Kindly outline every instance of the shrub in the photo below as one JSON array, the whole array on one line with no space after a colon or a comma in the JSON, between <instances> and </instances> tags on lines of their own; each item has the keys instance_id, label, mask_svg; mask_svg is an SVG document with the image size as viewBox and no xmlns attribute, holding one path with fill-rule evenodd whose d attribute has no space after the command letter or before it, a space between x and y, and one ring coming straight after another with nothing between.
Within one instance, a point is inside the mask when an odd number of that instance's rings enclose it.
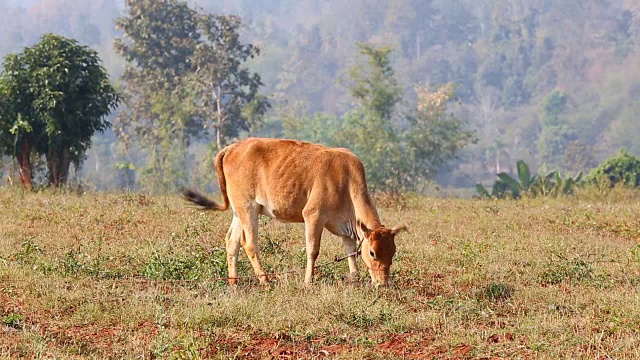
<instances>
[{"instance_id":1,"label":"shrub","mask_svg":"<svg viewBox=\"0 0 640 360\"><path fill-rule=\"evenodd\" d=\"M596 168L591 170L587 178L590 183L595 183L607 178L611 186L621 183L632 187L636 187L640 186L640 160L623 149L615 155L606 160Z\"/></svg>"}]
</instances>

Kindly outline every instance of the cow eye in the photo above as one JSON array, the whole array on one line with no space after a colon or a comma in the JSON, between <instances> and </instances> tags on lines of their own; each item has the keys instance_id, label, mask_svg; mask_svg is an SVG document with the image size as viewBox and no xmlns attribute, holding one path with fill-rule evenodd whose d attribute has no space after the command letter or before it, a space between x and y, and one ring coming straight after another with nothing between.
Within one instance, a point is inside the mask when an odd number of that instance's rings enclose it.
<instances>
[{"instance_id":1,"label":"cow eye","mask_svg":"<svg viewBox=\"0 0 640 360\"><path fill-rule=\"evenodd\" d=\"M375 259L375 257L376 257L374 252L371 248L370 252L370 256Z\"/></svg>"}]
</instances>

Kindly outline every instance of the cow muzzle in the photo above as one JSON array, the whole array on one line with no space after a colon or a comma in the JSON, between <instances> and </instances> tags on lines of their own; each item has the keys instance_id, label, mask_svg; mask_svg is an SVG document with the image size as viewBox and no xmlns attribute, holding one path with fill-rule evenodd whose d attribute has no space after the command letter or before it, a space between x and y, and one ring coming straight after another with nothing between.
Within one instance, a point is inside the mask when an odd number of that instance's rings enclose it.
<instances>
[{"instance_id":1,"label":"cow muzzle","mask_svg":"<svg viewBox=\"0 0 640 360\"><path fill-rule=\"evenodd\" d=\"M388 286L390 282L390 271L389 267L380 267L378 268L369 268L369 273L371 277L372 283L375 287L384 286Z\"/></svg>"}]
</instances>

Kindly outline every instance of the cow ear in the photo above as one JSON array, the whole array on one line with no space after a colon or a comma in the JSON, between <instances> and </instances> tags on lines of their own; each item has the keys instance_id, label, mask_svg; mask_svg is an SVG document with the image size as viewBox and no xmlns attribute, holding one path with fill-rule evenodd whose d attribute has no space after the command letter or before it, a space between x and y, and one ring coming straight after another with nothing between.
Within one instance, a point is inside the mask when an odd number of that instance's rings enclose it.
<instances>
[{"instance_id":1,"label":"cow ear","mask_svg":"<svg viewBox=\"0 0 640 360\"><path fill-rule=\"evenodd\" d=\"M394 236L400 232L404 231L408 231L408 229L406 225L404 224L399 224L392 228L391 231Z\"/></svg>"},{"instance_id":2,"label":"cow ear","mask_svg":"<svg viewBox=\"0 0 640 360\"><path fill-rule=\"evenodd\" d=\"M360 228L366 237L367 237L370 235L371 231L365 224L359 221L357 221L357 226L360 227Z\"/></svg>"}]
</instances>

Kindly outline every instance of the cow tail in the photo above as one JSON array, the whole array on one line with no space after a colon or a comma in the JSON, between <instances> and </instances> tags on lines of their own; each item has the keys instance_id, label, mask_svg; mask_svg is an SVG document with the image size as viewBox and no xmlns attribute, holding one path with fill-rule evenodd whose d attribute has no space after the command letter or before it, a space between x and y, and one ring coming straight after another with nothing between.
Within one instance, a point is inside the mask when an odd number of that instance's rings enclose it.
<instances>
[{"instance_id":1,"label":"cow tail","mask_svg":"<svg viewBox=\"0 0 640 360\"><path fill-rule=\"evenodd\" d=\"M229 208L229 202L226 185L226 178L224 173L223 164L223 160L225 155L229 148L230 147L226 147L220 151L216 156L215 161L214 159L215 164L216 174L218 179L219 185L223 199L224 204L222 206L218 206L217 210L224 211Z\"/></svg>"},{"instance_id":2,"label":"cow tail","mask_svg":"<svg viewBox=\"0 0 640 360\"><path fill-rule=\"evenodd\" d=\"M228 147L221 150L215 157L214 164L223 200L223 204L219 204L194 190L188 189L184 189L182 192L183 197L188 201L199 206L204 210L211 210L224 211L229 209L229 201L226 186L226 180L223 167L223 159L228 148Z\"/></svg>"}]
</instances>

